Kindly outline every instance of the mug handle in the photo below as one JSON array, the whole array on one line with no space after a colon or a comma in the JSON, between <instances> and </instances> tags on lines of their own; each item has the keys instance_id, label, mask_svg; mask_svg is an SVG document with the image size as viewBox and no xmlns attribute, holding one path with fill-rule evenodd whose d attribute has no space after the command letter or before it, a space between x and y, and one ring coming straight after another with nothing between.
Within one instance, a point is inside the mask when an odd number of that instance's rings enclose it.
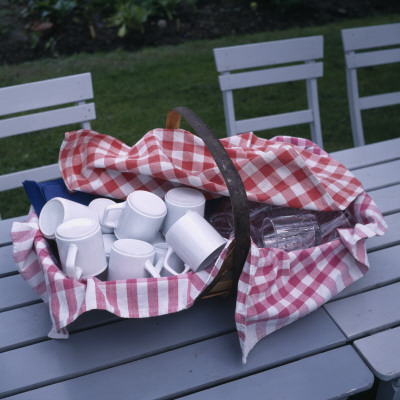
<instances>
[{"instance_id":1,"label":"mug handle","mask_svg":"<svg viewBox=\"0 0 400 400\"><path fill-rule=\"evenodd\" d=\"M121 203L112 204L106 207L105 211L104 212L102 222L101 220L102 225L103 225L110 228L116 228L117 226L117 222L114 222L108 221L109 214L114 210L121 210L121 213L125 205L125 202L121 202Z\"/></svg>"},{"instance_id":2,"label":"mug handle","mask_svg":"<svg viewBox=\"0 0 400 400\"><path fill-rule=\"evenodd\" d=\"M159 278L161 277L159 273L158 271L157 273L157 268L154 266L150 260L146 260L145 265L145 269L149 272L152 277Z\"/></svg>"},{"instance_id":3,"label":"mug handle","mask_svg":"<svg viewBox=\"0 0 400 400\"><path fill-rule=\"evenodd\" d=\"M76 244L70 244L68 248L67 256L66 261L66 271L68 276L72 278L81 279L83 272L81 268L75 266L77 253L78 252L78 248Z\"/></svg>"},{"instance_id":4,"label":"mug handle","mask_svg":"<svg viewBox=\"0 0 400 400\"><path fill-rule=\"evenodd\" d=\"M164 264L163 267L170 273L175 276L187 273L188 272L192 269L185 263L184 266L185 267L183 271L179 273L175 271L172 267L169 266L169 264L168 260L170 257L174 252L173 248L170 245L164 260Z\"/></svg>"},{"instance_id":5,"label":"mug handle","mask_svg":"<svg viewBox=\"0 0 400 400\"><path fill-rule=\"evenodd\" d=\"M162 268L163 270L163 266L165 258L166 257L162 257L158 259L156 263L155 268L158 274L160 275Z\"/></svg>"},{"instance_id":6,"label":"mug handle","mask_svg":"<svg viewBox=\"0 0 400 400\"><path fill-rule=\"evenodd\" d=\"M161 270L163 269L165 258L170 247L166 242L165 242L153 244L155 250L156 256L156 263L155 267L158 273L161 274Z\"/></svg>"}]
</instances>

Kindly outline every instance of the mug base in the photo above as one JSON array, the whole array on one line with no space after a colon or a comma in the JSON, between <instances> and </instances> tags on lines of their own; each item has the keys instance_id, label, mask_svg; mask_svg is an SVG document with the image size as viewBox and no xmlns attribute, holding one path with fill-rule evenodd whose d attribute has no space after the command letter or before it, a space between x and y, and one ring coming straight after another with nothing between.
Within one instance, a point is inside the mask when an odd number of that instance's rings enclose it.
<instances>
[{"instance_id":1,"label":"mug base","mask_svg":"<svg viewBox=\"0 0 400 400\"><path fill-rule=\"evenodd\" d=\"M207 268L208 267L215 265L215 263L224 247L225 247L226 243L224 243L215 250L204 260L202 262L196 269L191 269L195 272L199 272Z\"/></svg>"}]
</instances>

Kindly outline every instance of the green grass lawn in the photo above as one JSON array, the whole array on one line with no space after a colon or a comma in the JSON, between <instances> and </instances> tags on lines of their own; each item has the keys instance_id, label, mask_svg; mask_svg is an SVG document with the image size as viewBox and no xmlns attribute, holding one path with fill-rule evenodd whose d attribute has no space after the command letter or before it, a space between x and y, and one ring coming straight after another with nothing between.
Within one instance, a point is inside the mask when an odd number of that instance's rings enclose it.
<instances>
[{"instance_id":1,"label":"green grass lawn","mask_svg":"<svg viewBox=\"0 0 400 400\"><path fill-rule=\"evenodd\" d=\"M194 110L212 129L220 138L226 135L222 100L212 50L217 47L314 35L324 35L324 76L318 80L321 121L325 148L329 152L352 146L351 132L340 30L345 28L396 22L400 20L400 14L364 19L351 20L327 25L239 36L226 37L222 39L195 41L176 46L148 48L132 53L118 50L103 54L83 54L57 59L48 59L9 66L0 66L0 87L84 72L92 72L97 119L92 122L92 128L101 133L112 135L130 145L135 144L145 133L154 128L164 127L167 110L177 106L186 106ZM65 131L76 129L76 127L46 132L39 132L18 137L1 139L0 152L0 174L56 162L60 145ZM238 117L248 117L271 113L284 112L305 108L306 102L304 82L298 84L276 85L261 89L248 90L235 99ZM363 112L363 118L366 141L371 142L398 137L399 105ZM361 95L400 90L399 65L369 68L359 74ZM22 190L17 190L0 195L0 213L4 219L27 212L28 202ZM268 137L285 134L310 138L308 125L258 132L257 136Z\"/></svg>"}]
</instances>

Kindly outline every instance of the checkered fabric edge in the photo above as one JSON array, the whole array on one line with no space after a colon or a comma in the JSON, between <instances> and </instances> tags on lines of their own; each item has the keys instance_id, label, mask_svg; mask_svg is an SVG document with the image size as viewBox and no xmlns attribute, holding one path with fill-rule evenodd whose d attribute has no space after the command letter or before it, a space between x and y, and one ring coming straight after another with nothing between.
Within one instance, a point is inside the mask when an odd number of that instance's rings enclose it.
<instances>
[{"instance_id":1,"label":"checkered fabric edge","mask_svg":"<svg viewBox=\"0 0 400 400\"><path fill-rule=\"evenodd\" d=\"M162 197L171 187L182 185L186 185L219 195L228 195L227 188L214 160L201 139L185 130L156 129L149 132L133 146L129 147L118 139L89 130L82 130L67 133L60 149L59 163L65 183L70 190L76 190L121 199L125 199L133 190L148 190ZM259 138L251 133L220 139L238 171L244 184L249 200L284 206L322 211L344 209L363 191L362 185L346 168L313 143L305 139L281 136L270 140Z\"/></svg>"},{"instance_id":2,"label":"checkered fabric edge","mask_svg":"<svg viewBox=\"0 0 400 400\"><path fill-rule=\"evenodd\" d=\"M365 245L366 238L384 234L387 228L386 223L372 199L364 191L348 209L357 222L354 228L338 230L339 238L327 243L308 249L289 252L273 248L258 248L253 242L238 284L235 319L243 356L244 363L250 351L259 340L271 333L291 323L317 309L346 287L360 278L368 271L369 265Z\"/></svg>"},{"instance_id":3,"label":"checkered fabric edge","mask_svg":"<svg viewBox=\"0 0 400 400\"><path fill-rule=\"evenodd\" d=\"M90 310L97 309L106 310L118 316L125 318L139 318L157 316L177 312L190 307L196 299L215 277L221 267L230 243L229 241L214 266L196 273L191 272L177 276L158 278L146 278L116 281L101 281L95 277L80 280L70 279L64 275L58 262L54 257L48 242L42 235L39 229L37 216L32 209L25 223L15 222L12 227L13 253L17 267L22 276L38 295L49 304L50 314L53 324L49 336L55 338L64 338L69 336L66 327L83 313Z\"/></svg>"}]
</instances>

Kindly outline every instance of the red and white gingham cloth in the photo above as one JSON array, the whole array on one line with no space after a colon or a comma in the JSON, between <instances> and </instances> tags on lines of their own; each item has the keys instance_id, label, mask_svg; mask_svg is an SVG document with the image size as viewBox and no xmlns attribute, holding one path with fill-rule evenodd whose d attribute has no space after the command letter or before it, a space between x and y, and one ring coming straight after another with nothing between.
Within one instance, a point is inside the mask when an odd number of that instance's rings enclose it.
<instances>
[{"instance_id":1,"label":"red and white gingham cloth","mask_svg":"<svg viewBox=\"0 0 400 400\"><path fill-rule=\"evenodd\" d=\"M368 261L365 248L365 239L385 232L386 224L376 206L353 175L344 167L311 142L304 139L283 137L266 140L249 133L220 140L239 171L250 200L292 207L299 207L323 211L348 208L357 222L354 228L340 230L338 239L317 247L287 253L278 249L261 249L252 244L239 281L235 317L244 363L249 352L261 338L318 308L336 294L368 271ZM132 148L111 137L86 130L67 133L60 152L60 164L65 182L70 189L123 198L134 190L143 189L153 191L161 196L172 187L184 184L217 194L227 195L226 186L202 140L183 130L156 129L148 133ZM105 282L92 278L79 281L67 278L60 270L47 242L38 229L36 213L31 212L26 223L14 223L12 230L14 257L22 276L49 305L53 326L49 337L68 337L67 326L81 314L92 309L105 309L119 316L129 318L150 317L179 311L189 307L218 273L225 257L229 243L222 252L215 265L201 272L172 277Z\"/></svg>"},{"instance_id":2,"label":"red and white gingham cloth","mask_svg":"<svg viewBox=\"0 0 400 400\"><path fill-rule=\"evenodd\" d=\"M83 130L67 133L60 150L59 163L65 183L70 190L76 190L124 199L134 190L148 190L162 196L171 188L178 185L187 185L213 193L228 195L228 191L214 160L201 139L184 130L155 129L149 132L134 146L130 147L115 138L87 130ZM249 200L297 208L303 208L323 211L345 209L363 190L361 184L343 165L329 157L325 151L306 139L283 137L267 140L256 137L253 132L220 139L239 172L245 187Z\"/></svg>"},{"instance_id":3,"label":"red and white gingham cloth","mask_svg":"<svg viewBox=\"0 0 400 400\"><path fill-rule=\"evenodd\" d=\"M367 238L384 234L387 228L386 223L372 199L364 192L352 203L348 209L357 222L354 228L338 230L339 238L327 243L312 248L289 252L274 248L259 248L253 243L238 284L235 319L243 355L244 363L250 351L261 338L315 310L352 283L359 279L368 271L369 267L365 244Z\"/></svg>"},{"instance_id":4,"label":"red and white gingham cloth","mask_svg":"<svg viewBox=\"0 0 400 400\"><path fill-rule=\"evenodd\" d=\"M32 208L25 223L14 222L11 233L13 244L13 251L14 259L22 276L39 296L49 305L53 326L48 336L54 338L68 338L68 332L66 327L84 312L95 309L103 309L124 318L137 318L157 316L177 312L190 307L199 295L215 277L219 270L226 254L227 248L223 250L215 266L197 273L191 273L172 277L135 279L120 281L101 281L95 277L80 280L70 279L64 275L58 262L54 257L48 242L42 235L38 226L38 218Z\"/></svg>"}]
</instances>

